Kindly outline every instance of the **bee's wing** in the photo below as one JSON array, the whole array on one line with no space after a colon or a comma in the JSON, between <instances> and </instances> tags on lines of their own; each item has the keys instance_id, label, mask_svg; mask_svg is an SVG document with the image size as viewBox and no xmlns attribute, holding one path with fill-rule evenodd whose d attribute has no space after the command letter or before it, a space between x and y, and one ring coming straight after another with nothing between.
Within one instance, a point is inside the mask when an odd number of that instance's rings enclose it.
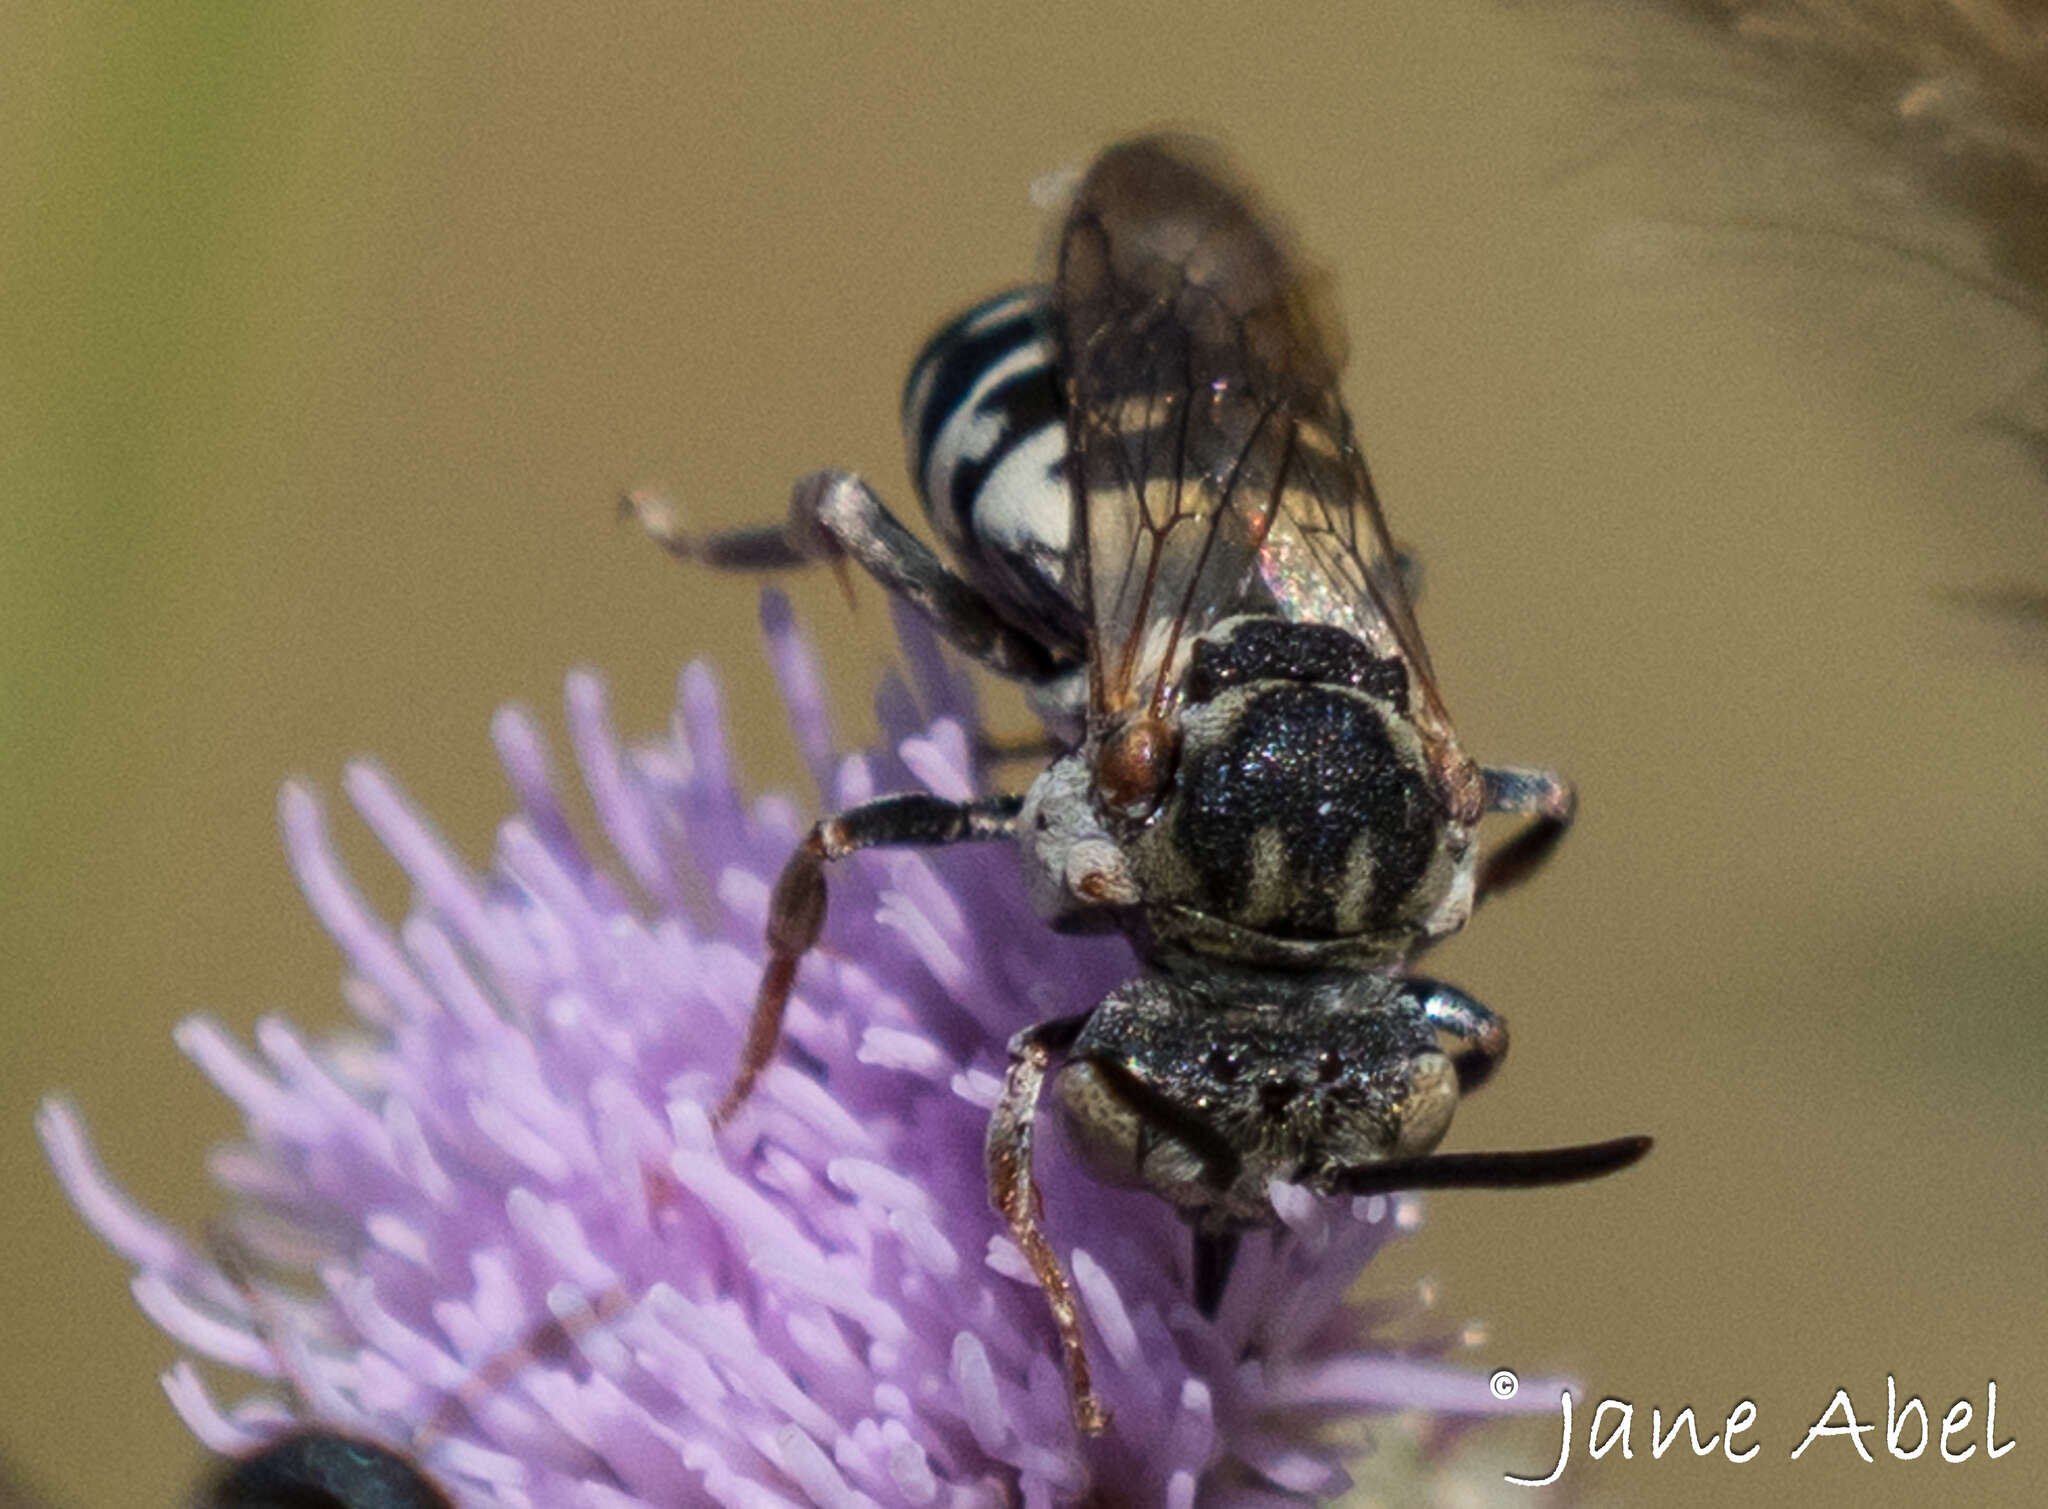
<instances>
[{"instance_id":1,"label":"bee's wing","mask_svg":"<svg viewBox=\"0 0 2048 1509\"><path fill-rule=\"evenodd\" d=\"M1372 484L1336 390L1341 350L1316 312L1314 288L1275 227L1200 144L1153 136L1114 146L1097 161L1076 191L1060 243L1054 299L1067 384L1078 591L1088 612L1091 710L1101 717L1170 702L1192 639L1234 613L1261 612L1340 626L1407 666L1419 720L1449 759L1458 759Z\"/></svg>"}]
</instances>

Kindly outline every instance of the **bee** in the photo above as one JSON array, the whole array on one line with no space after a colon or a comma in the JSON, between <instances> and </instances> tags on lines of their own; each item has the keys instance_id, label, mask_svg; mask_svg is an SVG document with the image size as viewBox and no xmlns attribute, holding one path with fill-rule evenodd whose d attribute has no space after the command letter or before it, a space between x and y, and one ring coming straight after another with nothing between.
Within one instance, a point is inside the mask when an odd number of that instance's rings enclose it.
<instances>
[{"instance_id":1,"label":"bee","mask_svg":"<svg viewBox=\"0 0 2048 1509\"><path fill-rule=\"evenodd\" d=\"M1072 1143L1095 1176L1164 1197L1192 1228L1194 1301L1214 1316L1242 1233L1277 1223L1268 1190L1276 1179L1324 1194L1572 1182L1621 1170L1649 1150L1644 1137L1538 1151L1434 1154L1458 1103L1498 1068L1509 1042L1504 1020L1451 985L1404 972L1406 964L1548 858L1574 817L1574 788L1551 771L1478 765L1459 745L1417 626L1408 584L1338 387L1341 350L1301 259L1212 147L1151 135L1108 148L1080 180L1062 223L1052 284L991 299L941 330L912 369L904 422L926 512L957 566L941 561L856 476L828 471L798 483L785 525L693 538L658 501L629 498L647 528L680 556L751 570L850 560L915 608L959 651L1026 686L1058 751L1026 791L955 802L927 794L888 795L819 820L789 860L772 892L763 977L740 1065L716 1119L732 1118L773 1056L799 965L824 924L827 866L867 847L1005 841L1017 846L1034 906L1056 930L1122 932L1139 971L1099 1003L1016 1034L985 1146L990 1197L1047 1295L1081 1431L1101 1432L1108 1418L1092 1387L1075 1293L1042 1227L1032 1161L1035 1119L1048 1078ZM1521 828L1483 854L1475 830L1489 813L1521 817Z\"/></svg>"}]
</instances>

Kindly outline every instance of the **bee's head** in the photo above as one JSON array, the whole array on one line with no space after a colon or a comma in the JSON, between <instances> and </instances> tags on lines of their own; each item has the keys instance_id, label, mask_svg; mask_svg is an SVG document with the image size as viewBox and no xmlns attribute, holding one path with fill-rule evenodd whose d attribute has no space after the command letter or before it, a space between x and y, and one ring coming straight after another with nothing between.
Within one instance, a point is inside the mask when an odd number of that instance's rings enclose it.
<instances>
[{"instance_id":1,"label":"bee's head","mask_svg":"<svg viewBox=\"0 0 2048 1509\"><path fill-rule=\"evenodd\" d=\"M1272 1219L1268 1190L1273 1180L1317 1186L1331 1170L1430 1151L1447 1131L1457 1099L1457 1076L1415 991L1407 982L1375 974L1294 978L1232 971L1211 976L1146 974L1117 989L1092 1014L1057 1081L1056 1093L1069 1134L1094 1174L1106 1182L1141 1186L1211 1223L1262 1224Z\"/></svg>"}]
</instances>

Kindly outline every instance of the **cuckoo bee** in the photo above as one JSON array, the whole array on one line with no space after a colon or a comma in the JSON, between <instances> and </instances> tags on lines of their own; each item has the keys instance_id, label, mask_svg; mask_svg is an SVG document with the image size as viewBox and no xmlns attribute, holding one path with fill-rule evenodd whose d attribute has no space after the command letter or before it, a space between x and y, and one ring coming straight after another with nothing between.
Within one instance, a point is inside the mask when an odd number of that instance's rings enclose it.
<instances>
[{"instance_id":1,"label":"cuckoo bee","mask_svg":"<svg viewBox=\"0 0 2048 1509\"><path fill-rule=\"evenodd\" d=\"M1074 1292L1042 1227L1031 1167L1035 1113L1048 1077L1073 1142L1098 1177L1151 1190L1177 1207L1193 1231L1194 1300L1214 1314L1242 1231L1276 1222L1268 1191L1275 1179L1329 1194L1570 1182L1618 1171L1648 1151L1646 1137L1547 1150L1433 1155L1458 1102L1496 1069L1508 1046L1504 1021L1450 985L1404 973L1404 961L1462 926L1476 904L1527 876L1552 852L1574 814L1573 788L1549 771L1480 766L1460 746L1442 701L1371 477L1337 390L1341 349L1289 240L1210 147L1153 136L1110 147L1080 180L1065 215L1052 283L985 302L939 332L913 368L904 423L928 517L956 564L942 562L855 476L824 472L798 484L785 525L693 538L662 504L633 499L647 528L683 557L751 569L851 560L921 612L953 647L1028 687L1060 751L1026 792L955 802L924 794L889 795L820 820L787 863L772 894L767 962L744 1055L717 1118L733 1116L772 1056L798 967L824 923L828 864L868 847L1004 840L1017 845L1035 906L1058 930L1123 932L1137 955L1137 974L1099 1003L1018 1033L986 1143L990 1195L1049 1298L1082 1430L1101 1430ZM1485 814L1520 816L1521 828L1482 855L1475 831Z\"/></svg>"}]
</instances>

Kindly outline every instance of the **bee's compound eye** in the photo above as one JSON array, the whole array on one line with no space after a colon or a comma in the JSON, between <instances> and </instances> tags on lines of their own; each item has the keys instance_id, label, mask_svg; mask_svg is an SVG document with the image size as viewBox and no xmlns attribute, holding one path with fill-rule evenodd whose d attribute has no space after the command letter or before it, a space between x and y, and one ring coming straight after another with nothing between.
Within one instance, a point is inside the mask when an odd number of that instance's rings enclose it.
<instances>
[{"instance_id":1,"label":"bee's compound eye","mask_svg":"<svg viewBox=\"0 0 2048 1509\"><path fill-rule=\"evenodd\" d=\"M1097 1065L1084 1059L1071 1062L1060 1071L1053 1089L1070 1138L1094 1177L1105 1183L1129 1187L1144 1187L1142 1157L1145 1140L1143 1119L1129 1101L1116 1090Z\"/></svg>"},{"instance_id":2,"label":"bee's compound eye","mask_svg":"<svg viewBox=\"0 0 2048 1509\"><path fill-rule=\"evenodd\" d=\"M1105 801L1128 817L1144 817L1155 809L1172 776L1178 753L1176 730L1164 719L1147 713L1123 723L1104 741L1097 756L1094 773L1096 789Z\"/></svg>"},{"instance_id":3,"label":"bee's compound eye","mask_svg":"<svg viewBox=\"0 0 2048 1509\"><path fill-rule=\"evenodd\" d=\"M1448 1130L1458 1100L1457 1076L1449 1058L1441 1053L1421 1053L1408 1066L1408 1084L1399 1109L1397 1153L1422 1155L1434 1149Z\"/></svg>"},{"instance_id":4,"label":"bee's compound eye","mask_svg":"<svg viewBox=\"0 0 2048 1509\"><path fill-rule=\"evenodd\" d=\"M1127 1094L1119 1076L1087 1058L1068 1062L1055 1081L1054 1094L1070 1144L1093 1177L1113 1186L1147 1188L1179 1207L1195 1207L1213 1202L1205 1160L1169 1127L1154 1120Z\"/></svg>"}]
</instances>

